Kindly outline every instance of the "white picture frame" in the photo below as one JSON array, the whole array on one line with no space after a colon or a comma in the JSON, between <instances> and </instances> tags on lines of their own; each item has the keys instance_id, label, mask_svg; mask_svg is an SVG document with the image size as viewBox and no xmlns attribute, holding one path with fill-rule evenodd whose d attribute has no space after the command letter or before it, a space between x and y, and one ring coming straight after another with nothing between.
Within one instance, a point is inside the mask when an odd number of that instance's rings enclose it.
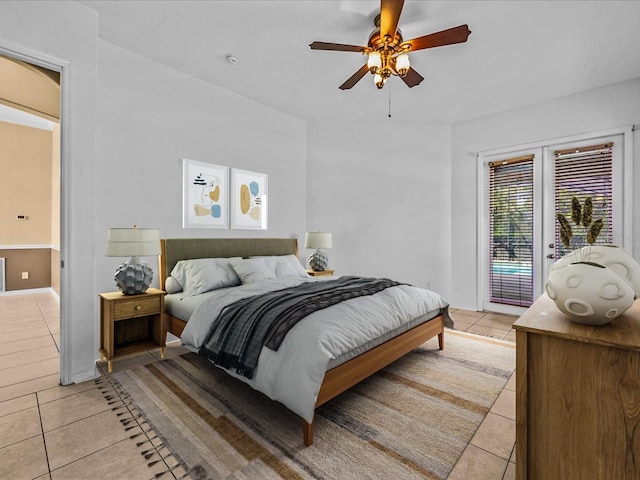
<instances>
[{"instance_id":1,"label":"white picture frame","mask_svg":"<svg viewBox=\"0 0 640 480\"><path fill-rule=\"evenodd\" d=\"M230 198L231 226L232 229L245 229L268 230L268 174L254 172L233 168L231 170L231 194Z\"/></svg>"},{"instance_id":2,"label":"white picture frame","mask_svg":"<svg viewBox=\"0 0 640 480\"><path fill-rule=\"evenodd\" d=\"M229 228L229 171L228 167L187 159L183 159L183 228Z\"/></svg>"}]
</instances>

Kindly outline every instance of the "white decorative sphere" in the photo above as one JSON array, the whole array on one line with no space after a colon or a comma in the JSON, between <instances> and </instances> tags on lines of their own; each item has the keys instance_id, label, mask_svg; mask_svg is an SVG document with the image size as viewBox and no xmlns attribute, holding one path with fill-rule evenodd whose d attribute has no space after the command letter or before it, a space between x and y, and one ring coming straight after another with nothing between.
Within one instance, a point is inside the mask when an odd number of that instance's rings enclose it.
<instances>
[{"instance_id":1,"label":"white decorative sphere","mask_svg":"<svg viewBox=\"0 0 640 480\"><path fill-rule=\"evenodd\" d=\"M591 262L599 264L609 268L630 282L634 290L636 298L640 298L640 266L630 254L620 247L613 245L595 245L583 247L580 251L583 261Z\"/></svg>"},{"instance_id":2,"label":"white decorative sphere","mask_svg":"<svg viewBox=\"0 0 640 480\"><path fill-rule=\"evenodd\" d=\"M633 304L635 296L634 290L630 282L610 268L595 263L585 262L571 263L562 259L551 268L546 285L546 292L559 309L573 321L578 323L597 326L604 325L623 313Z\"/></svg>"}]
</instances>

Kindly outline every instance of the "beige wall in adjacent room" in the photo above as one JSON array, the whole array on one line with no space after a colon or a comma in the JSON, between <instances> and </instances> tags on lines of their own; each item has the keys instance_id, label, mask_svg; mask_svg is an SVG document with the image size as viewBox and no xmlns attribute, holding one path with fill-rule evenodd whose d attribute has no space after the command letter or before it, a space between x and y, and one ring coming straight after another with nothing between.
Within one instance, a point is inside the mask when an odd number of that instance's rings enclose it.
<instances>
[{"instance_id":1,"label":"beige wall in adjacent room","mask_svg":"<svg viewBox=\"0 0 640 480\"><path fill-rule=\"evenodd\" d=\"M0 245L25 247L31 245L42 247L35 249L24 248L18 249L0 250L0 257L6 258L6 291L50 287L53 280L52 273L59 277L59 273L52 269L54 256L48 246L53 244L52 219L59 223L59 213L54 217L52 195L55 182L51 180L55 162L59 165L59 140L56 154L53 153L54 143L53 132L0 121L0 196ZM26 215L27 220L17 220L17 215ZM28 272L28 279L22 279L22 272ZM59 199L59 181L55 189ZM55 232L59 237L59 225Z\"/></svg>"},{"instance_id":2,"label":"beige wall in adjacent room","mask_svg":"<svg viewBox=\"0 0 640 480\"><path fill-rule=\"evenodd\" d=\"M52 250L48 248L32 249L12 249L0 250L0 256L5 258L6 291L12 291L30 289L47 288L51 286L51 263ZM22 272L28 272L28 278L22 279Z\"/></svg>"},{"instance_id":3,"label":"beige wall in adjacent room","mask_svg":"<svg viewBox=\"0 0 640 480\"><path fill-rule=\"evenodd\" d=\"M4 122L0 122L0 193L2 200L0 204L0 245L49 245L51 241L52 155L52 132ZM18 214L27 215L27 220L16 220Z\"/></svg>"}]
</instances>

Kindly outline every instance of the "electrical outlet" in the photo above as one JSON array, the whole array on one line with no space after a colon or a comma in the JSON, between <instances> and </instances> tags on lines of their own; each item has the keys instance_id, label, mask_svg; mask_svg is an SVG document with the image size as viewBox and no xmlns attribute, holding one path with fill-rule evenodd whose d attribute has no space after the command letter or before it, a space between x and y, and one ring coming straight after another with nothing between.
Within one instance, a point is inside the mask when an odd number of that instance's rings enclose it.
<instances>
[{"instance_id":1,"label":"electrical outlet","mask_svg":"<svg viewBox=\"0 0 640 480\"><path fill-rule=\"evenodd\" d=\"M22 279L25 280L29 279L29 272L22 272Z\"/></svg>"}]
</instances>

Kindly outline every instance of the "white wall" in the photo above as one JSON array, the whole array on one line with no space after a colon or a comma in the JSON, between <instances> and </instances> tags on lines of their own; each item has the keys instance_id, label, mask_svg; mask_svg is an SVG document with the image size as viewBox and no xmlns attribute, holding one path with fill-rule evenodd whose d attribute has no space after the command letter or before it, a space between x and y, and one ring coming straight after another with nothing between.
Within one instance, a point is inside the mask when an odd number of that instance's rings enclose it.
<instances>
[{"instance_id":1,"label":"white wall","mask_svg":"<svg viewBox=\"0 0 640 480\"><path fill-rule=\"evenodd\" d=\"M38 2L0 1L0 48L49 60L58 64L68 62L69 67L62 82L72 85L62 126L62 142L67 153L64 174L68 181L62 198L65 226L62 236L67 241L62 244L61 256L65 263L61 281L66 287L66 295L62 300L61 309L68 319L67 327L60 332L63 351L62 362L70 375L62 381L69 382L88 378L94 374L95 344L97 329L93 231L90 227L94 217L94 200L93 191L95 156L94 145L94 107L96 72L96 45L98 18L95 12L74 2Z\"/></svg>"},{"instance_id":2,"label":"white wall","mask_svg":"<svg viewBox=\"0 0 640 480\"><path fill-rule=\"evenodd\" d=\"M333 233L333 249L328 252L331 268L335 268L337 274L383 276L430 288L449 298L450 169L450 127L446 125L401 123L386 121L364 123L313 121L308 125L307 227L311 232L318 229ZM307 257L312 250L304 250Z\"/></svg>"},{"instance_id":3,"label":"white wall","mask_svg":"<svg viewBox=\"0 0 640 480\"><path fill-rule=\"evenodd\" d=\"M98 40L98 17L94 11L74 2L7 2L0 2L0 48L70 66L62 81L69 84L68 110L63 112L62 134L63 148L69 153L63 160L65 183L63 190L64 229L61 255L65 262L61 308L68 321L62 331L63 369L70 374L62 379L66 384L94 377L99 337L98 292L114 290L113 273L120 259L103 257L107 230L111 226L139 225L159 228L162 235L167 237L210 236L254 236L287 237L302 235L305 229L306 123L222 89L212 86ZM269 174L270 210L269 231L182 230L181 225L181 162L183 157L261 172Z\"/></svg>"},{"instance_id":4,"label":"white wall","mask_svg":"<svg viewBox=\"0 0 640 480\"><path fill-rule=\"evenodd\" d=\"M477 221L477 169L476 152L519 145L561 137L603 130L640 123L640 78L600 88L455 125L452 131L452 264L452 289L451 304L459 308L476 309ZM636 189L633 200L633 247L635 259L640 259L640 192ZM637 130L634 134L634 185L640 185L640 135Z\"/></svg>"},{"instance_id":5,"label":"white wall","mask_svg":"<svg viewBox=\"0 0 640 480\"><path fill-rule=\"evenodd\" d=\"M141 227L158 228L162 238L207 237L301 237L303 242L305 229L306 123L229 91L194 78L99 39L98 44L98 79L96 105L97 133L97 151L96 178L94 194L96 198L94 227L96 251L96 283L98 291L112 291L116 289L113 278L114 269L125 259L104 257L108 227L126 227L136 224ZM269 204L268 230L182 229L182 162L184 158L268 174ZM148 258L154 269L154 283L157 287L157 259Z\"/></svg>"}]
</instances>

